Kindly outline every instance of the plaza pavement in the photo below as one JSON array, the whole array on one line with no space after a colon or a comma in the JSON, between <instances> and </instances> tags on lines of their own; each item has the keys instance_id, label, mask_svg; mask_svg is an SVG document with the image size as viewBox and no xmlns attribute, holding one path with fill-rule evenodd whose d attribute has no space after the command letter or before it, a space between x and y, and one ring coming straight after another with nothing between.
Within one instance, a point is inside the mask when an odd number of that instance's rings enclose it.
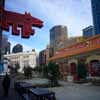
<instances>
[{"instance_id":1,"label":"plaza pavement","mask_svg":"<svg viewBox=\"0 0 100 100\"><path fill-rule=\"evenodd\" d=\"M51 88L52 91L55 91L57 100L100 100L100 86L93 86L93 85L89 83L90 84L77 84L65 82L59 82L64 85L62 86L64 87L55 88Z\"/></svg>"},{"instance_id":2,"label":"plaza pavement","mask_svg":"<svg viewBox=\"0 0 100 100\"><path fill-rule=\"evenodd\" d=\"M57 100L100 100L100 86L95 86L90 83L78 84L73 83L64 81L59 81L59 82L62 86L61 87L49 88L51 90L55 92L56 94L56 96ZM31 81L27 81L25 82L34 83L45 83L48 81L37 78L35 78Z\"/></svg>"},{"instance_id":3,"label":"plaza pavement","mask_svg":"<svg viewBox=\"0 0 100 100\"><path fill-rule=\"evenodd\" d=\"M60 84L64 85L60 87L50 88L48 88L56 93L56 96L57 100L100 100L100 86L94 86L90 84L78 84L70 83L62 81L60 81ZM12 78L11 86L10 90L9 95L8 97L4 97L3 95L2 84L2 78L0 78L0 100L19 100L18 94L14 91L13 81L14 81Z\"/></svg>"}]
</instances>

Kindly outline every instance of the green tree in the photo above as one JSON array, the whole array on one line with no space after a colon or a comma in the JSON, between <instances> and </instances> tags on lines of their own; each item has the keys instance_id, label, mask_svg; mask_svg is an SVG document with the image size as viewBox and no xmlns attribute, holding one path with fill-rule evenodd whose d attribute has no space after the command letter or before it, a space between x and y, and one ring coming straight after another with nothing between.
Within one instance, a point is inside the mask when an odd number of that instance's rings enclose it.
<instances>
[{"instance_id":1,"label":"green tree","mask_svg":"<svg viewBox=\"0 0 100 100\"><path fill-rule=\"evenodd\" d=\"M49 62L48 66L48 70L49 76L48 76L51 81L54 85L57 85L58 83L59 75L60 77L59 66L58 65L52 62Z\"/></svg>"},{"instance_id":2,"label":"green tree","mask_svg":"<svg viewBox=\"0 0 100 100\"><path fill-rule=\"evenodd\" d=\"M35 68L32 69L36 72L40 72L38 71L39 67L40 66L36 66Z\"/></svg>"},{"instance_id":3,"label":"green tree","mask_svg":"<svg viewBox=\"0 0 100 100\"><path fill-rule=\"evenodd\" d=\"M84 79L86 79L87 74L87 70L86 66L84 62L80 61L79 63L78 61L77 73L79 77L79 78Z\"/></svg>"},{"instance_id":4,"label":"green tree","mask_svg":"<svg viewBox=\"0 0 100 100\"><path fill-rule=\"evenodd\" d=\"M16 65L15 63L15 73L18 73L18 71L20 68L20 66L18 62Z\"/></svg>"},{"instance_id":5,"label":"green tree","mask_svg":"<svg viewBox=\"0 0 100 100\"><path fill-rule=\"evenodd\" d=\"M42 66L42 70L43 76L47 78L48 76L48 67L49 66L46 65Z\"/></svg>"},{"instance_id":6,"label":"green tree","mask_svg":"<svg viewBox=\"0 0 100 100\"><path fill-rule=\"evenodd\" d=\"M32 78L32 73L33 69L29 66L28 67L24 67L24 69L23 69L25 77L29 79L30 78Z\"/></svg>"},{"instance_id":7,"label":"green tree","mask_svg":"<svg viewBox=\"0 0 100 100\"><path fill-rule=\"evenodd\" d=\"M47 78L48 74L48 66L47 65L44 65L40 66L36 66L34 69L34 71L40 73L43 77Z\"/></svg>"}]
</instances>

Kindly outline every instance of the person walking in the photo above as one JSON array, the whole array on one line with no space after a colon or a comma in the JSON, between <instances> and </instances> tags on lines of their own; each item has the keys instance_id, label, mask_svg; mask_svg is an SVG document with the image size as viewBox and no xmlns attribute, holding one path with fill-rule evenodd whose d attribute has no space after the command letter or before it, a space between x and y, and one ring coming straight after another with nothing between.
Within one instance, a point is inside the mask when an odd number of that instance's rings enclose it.
<instances>
[{"instance_id":1,"label":"person walking","mask_svg":"<svg viewBox=\"0 0 100 100\"><path fill-rule=\"evenodd\" d=\"M4 94L4 96L8 96L9 89L10 85L10 78L8 74L6 73L5 77L4 78L2 83Z\"/></svg>"}]
</instances>

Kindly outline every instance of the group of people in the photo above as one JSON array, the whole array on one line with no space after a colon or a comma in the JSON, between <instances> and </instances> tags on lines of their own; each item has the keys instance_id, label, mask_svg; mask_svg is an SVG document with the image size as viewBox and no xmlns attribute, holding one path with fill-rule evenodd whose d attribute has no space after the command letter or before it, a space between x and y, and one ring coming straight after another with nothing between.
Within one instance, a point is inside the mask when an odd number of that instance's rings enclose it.
<instances>
[{"instance_id":1,"label":"group of people","mask_svg":"<svg viewBox=\"0 0 100 100\"><path fill-rule=\"evenodd\" d=\"M3 80L2 83L4 94L4 96L8 96L10 85L10 77L6 72L6 75L5 75Z\"/></svg>"}]
</instances>

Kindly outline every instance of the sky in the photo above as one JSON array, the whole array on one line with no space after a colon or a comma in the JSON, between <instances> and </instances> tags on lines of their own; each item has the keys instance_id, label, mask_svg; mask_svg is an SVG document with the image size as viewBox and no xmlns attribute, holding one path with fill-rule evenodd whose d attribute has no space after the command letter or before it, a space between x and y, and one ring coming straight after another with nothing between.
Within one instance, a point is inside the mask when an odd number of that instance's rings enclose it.
<instances>
[{"instance_id":1,"label":"sky","mask_svg":"<svg viewBox=\"0 0 100 100\"><path fill-rule=\"evenodd\" d=\"M24 51L30 50L35 48L37 52L38 52L46 48L46 47L49 43L50 38L49 40L50 33L49 31L53 26L58 25L63 25L67 26L68 30L68 35L69 37L80 36L82 35L82 29L88 26L93 24L92 17L91 5L90 0L5 0L5 9L7 10L16 12L24 14L26 12L24 11L30 12L32 16L41 19L44 23L44 25L42 29L35 28L35 35L30 37L29 39L23 39L19 36L12 36L11 33L11 26L10 28L10 32L5 32L3 33L7 35L9 40L11 42L12 48L15 44L19 43L23 45L24 49Z\"/></svg>"}]
</instances>

